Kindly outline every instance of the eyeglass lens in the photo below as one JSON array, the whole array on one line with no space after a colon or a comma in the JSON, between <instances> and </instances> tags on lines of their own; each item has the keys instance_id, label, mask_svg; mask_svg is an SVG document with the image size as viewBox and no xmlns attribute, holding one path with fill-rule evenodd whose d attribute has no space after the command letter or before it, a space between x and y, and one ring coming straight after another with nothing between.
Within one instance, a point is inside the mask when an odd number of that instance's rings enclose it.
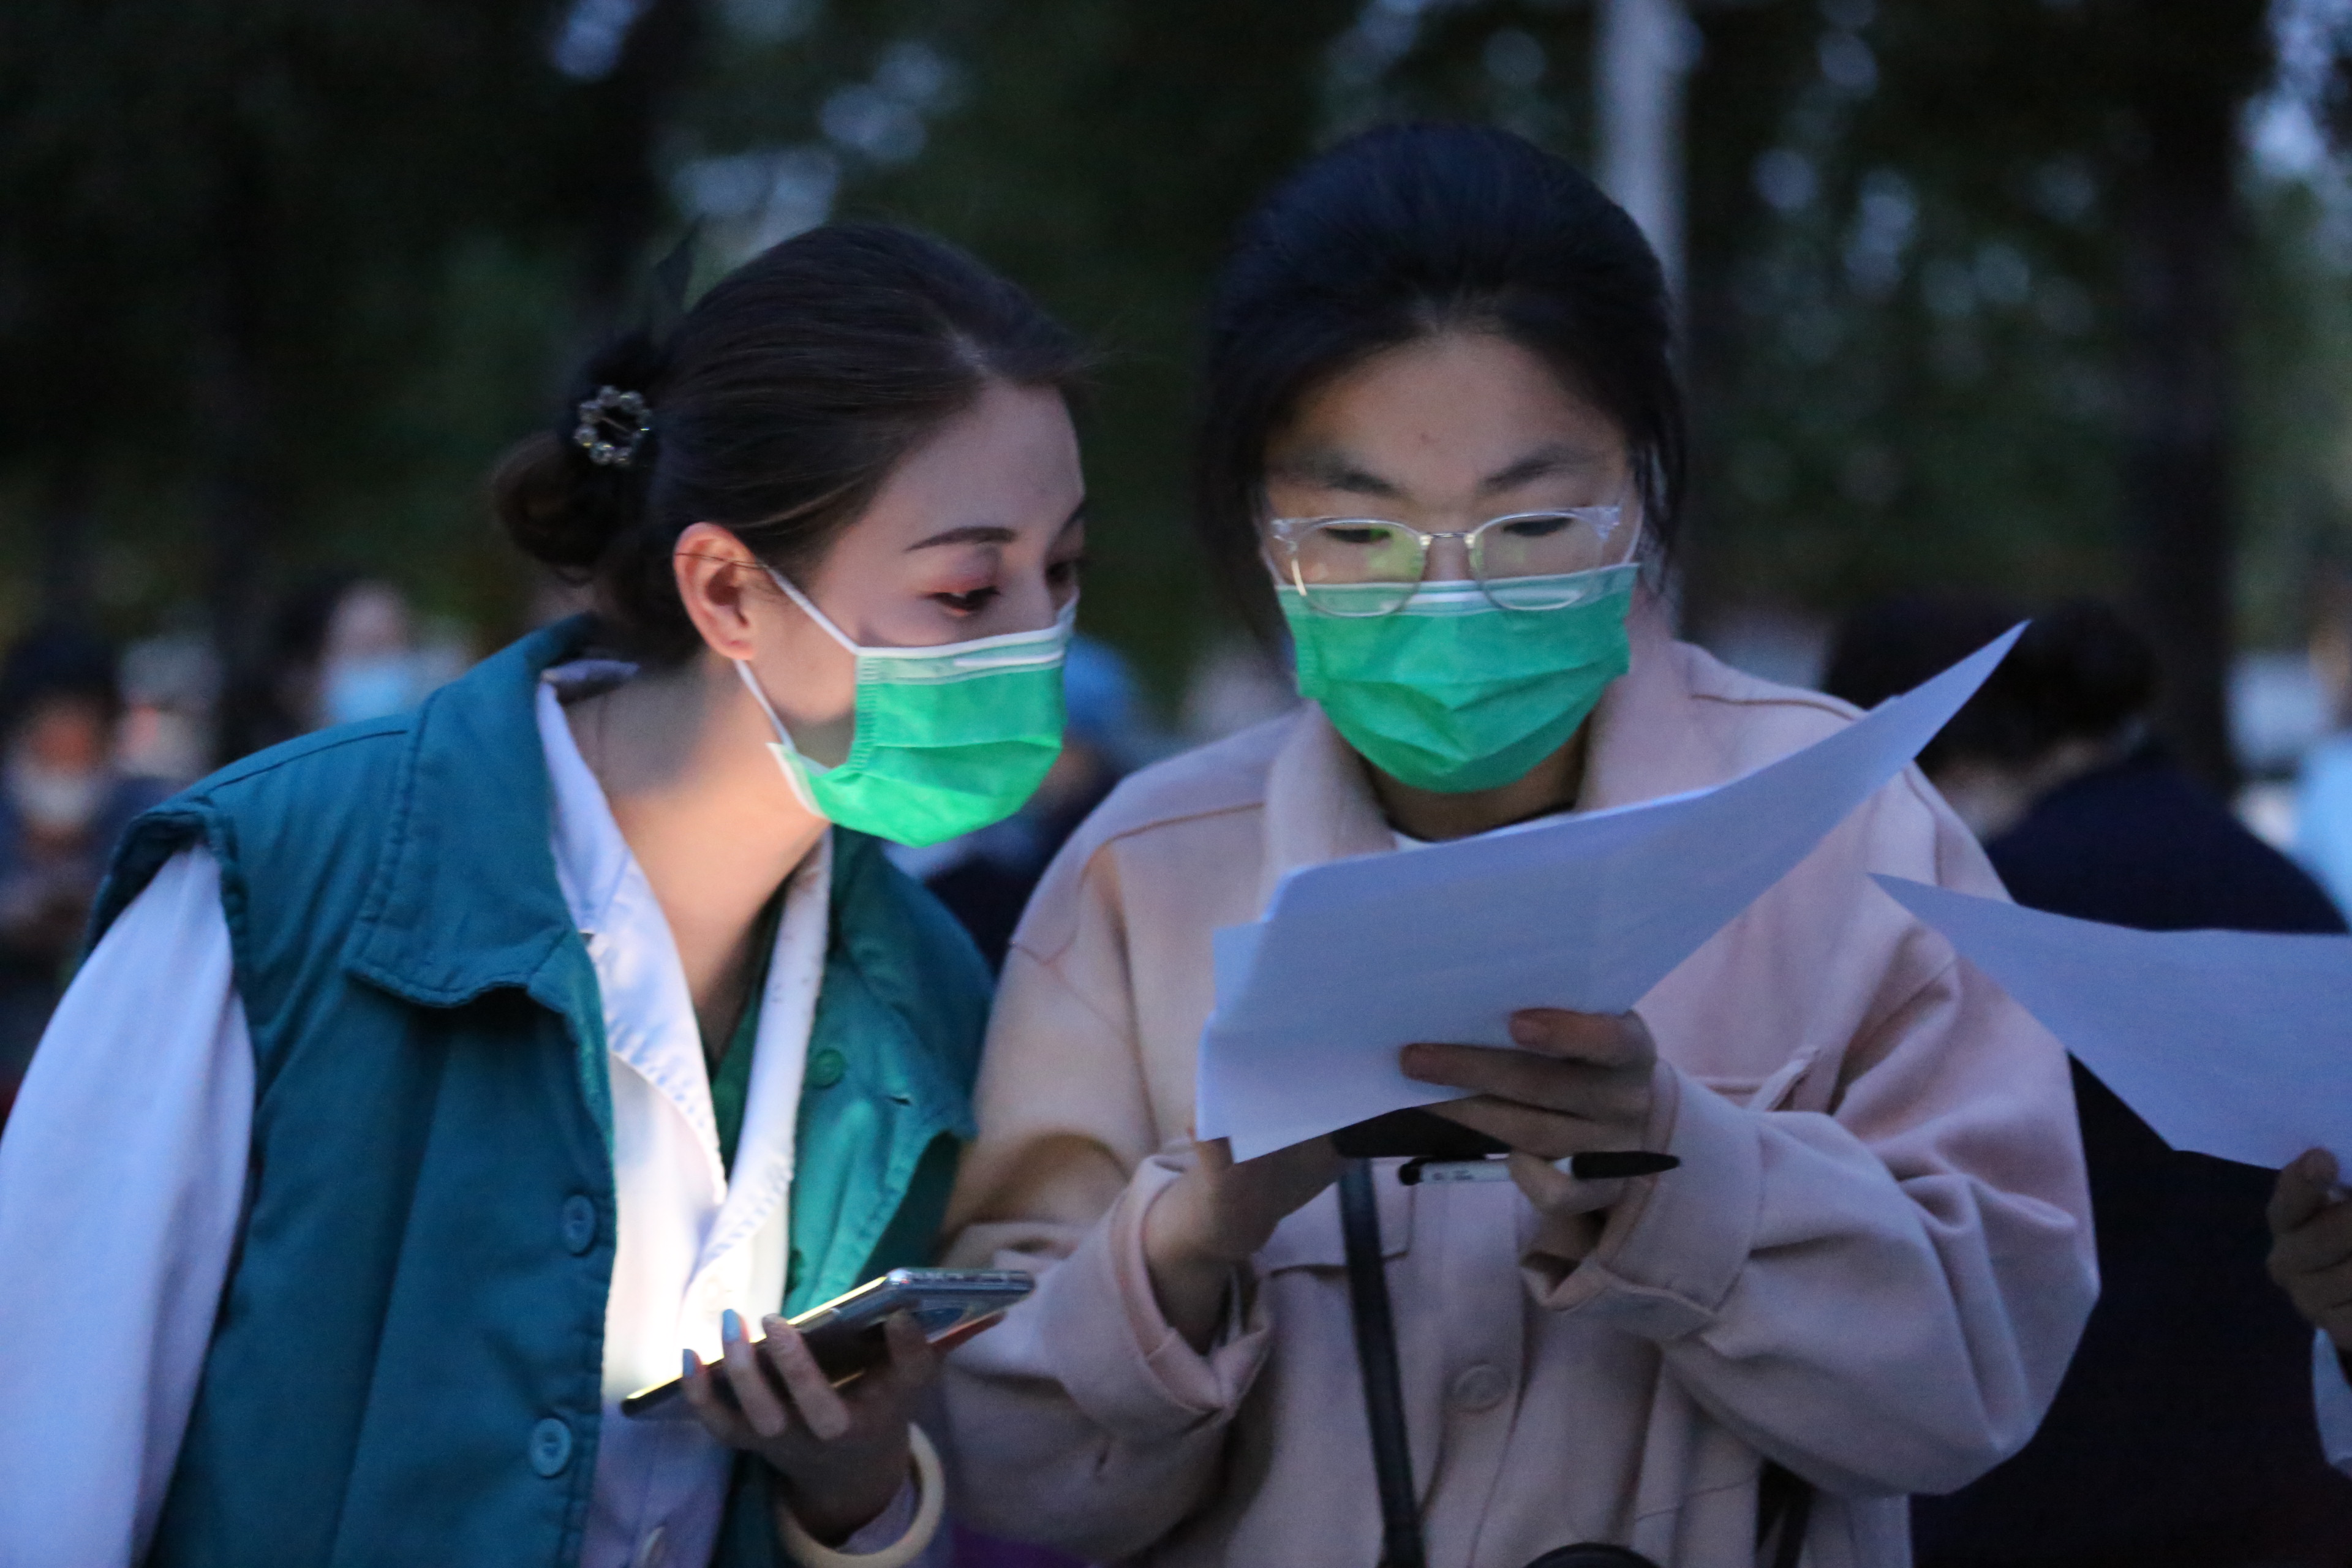
<instances>
[{"instance_id":1,"label":"eyeglass lens","mask_svg":"<svg viewBox=\"0 0 2352 1568\"><path fill-rule=\"evenodd\" d=\"M1493 602L1509 608L1555 608L1575 602L1589 585L1557 580L1612 563L1612 508L1579 512L1534 513L1495 519L1474 531L1468 544L1472 574ZM1310 604L1329 613L1358 616L1387 614L1402 605L1422 583L1427 563L1427 537L1400 524L1375 520L1342 519L1320 522L1293 537L1291 543L1298 581Z\"/></svg>"}]
</instances>

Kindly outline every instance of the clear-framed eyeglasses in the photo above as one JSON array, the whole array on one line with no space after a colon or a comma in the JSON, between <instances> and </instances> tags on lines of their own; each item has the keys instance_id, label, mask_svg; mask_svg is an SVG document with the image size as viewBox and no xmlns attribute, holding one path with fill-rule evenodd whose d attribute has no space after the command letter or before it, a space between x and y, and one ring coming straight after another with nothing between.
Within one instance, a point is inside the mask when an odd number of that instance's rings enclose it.
<instances>
[{"instance_id":1,"label":"clear-framed eyeglasses","mask_svg":"<svg viewBox=\"0 0 2352 1568\"><path fill-rule=\"evenodd\" d=\"M1576 604L1594 592L1594 584L1580 574L1624 563L1636 530L1624 529L1623 506L1612 504L1504 514L1465 531L1426 532L1399 522L1370 518L1324 517L1275 519L1268 526L1273 564L1318 613L1354 617L1384 616L1400 609L1423 584L1432 546L1442 539L1463 542L1472 577L1488 600L1504 610L1548 611Z\"/></svg>"}]
</instances>

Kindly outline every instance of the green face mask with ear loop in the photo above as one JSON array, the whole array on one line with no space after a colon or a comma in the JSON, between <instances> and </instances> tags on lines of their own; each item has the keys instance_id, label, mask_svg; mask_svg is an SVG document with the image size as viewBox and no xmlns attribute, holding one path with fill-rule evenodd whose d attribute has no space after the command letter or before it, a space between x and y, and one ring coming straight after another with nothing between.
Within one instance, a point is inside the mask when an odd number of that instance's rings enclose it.
<instances>
[{"instance_id":1,"label":"green face mask with ear loop","mask_svg":"<svg viewBox=\"0 0 2352 1568\"><path fill-rule=\"evenodd\" d=\"M1045 629L930 647L862 647L849 638L787 579L770 569L776 585L856 660L855 731L848 754L834 768L814 763L799 752L745 660L736 668L779 737L770 746L797 796L810 810L840 826L910 847L933 845L1003 820L1025 805L1061 752L1065 715L1063 663L1075 622L1076 599Z\"/></svg>"},{"instance_id":2,"label":"green face mask with ear loop","mask_svg":"<svg viewBox=\"0 0 2352 1568\"><path fill-rule=\"evenodd\" d=\"M1446 794L1496 788L1521 777L1568 741L1594 708L1606 686L1631 668L1627 617L1641 566L1631 562L1553 579L1580 593L1559 608L1508 610L1494 604L1475 582L1423 583L1397 610L1379 616L1330 615L1311 607L1298 587L1276 578L1277 597L1295 642L1298 691L1319 705L1339 732L1366 760L1408 786ZM1364 590L1369 595L1391 593L1383 585Z\"/></svg>"}]
</instances>

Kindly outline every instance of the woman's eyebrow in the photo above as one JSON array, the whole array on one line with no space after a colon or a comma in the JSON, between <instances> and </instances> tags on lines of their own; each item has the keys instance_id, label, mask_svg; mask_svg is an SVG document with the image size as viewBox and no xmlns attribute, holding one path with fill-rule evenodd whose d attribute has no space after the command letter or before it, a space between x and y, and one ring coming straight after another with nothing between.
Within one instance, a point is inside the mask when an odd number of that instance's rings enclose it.
<instances>
[{"instance_id":1,"label":"woman's eyebrow","mask_svg":"<svg viewBox=\"0 0 2352 1568\"><path fill-rule=\"evenodd\" d=\"M1269 476L1317 488L1392 499L1402 494L1400 488L1363 468L1344 454L1328 450L1312 450L1294 455L1269 465Z\"/></svg>"},{"instance_id":2,"label":"woman's eyebrow","mask_svg":"<svg viewBox=\"0 0 2352 1568\"><path fill-rule=\"evenodd\" d=\"M995 525L967 525L948 530L919 541L908 548L910 552L931 547L968 543L1003 544L1013 542L1018 536L1013 529Z\"/></svg>"},{"instance_id":3,"label":"woman's eyebrow","mask_svg":"<svg viewBox=\"0 0 2352 1568\"><path fill-rule=\"evenodd\" d=\"M1580 447L1565 444L1552 444L1537 449L1482 480L1481 492L1491 494L1507 490L1538 479L1601 466L1600 455Z\"/></svg>"}]
</instances>

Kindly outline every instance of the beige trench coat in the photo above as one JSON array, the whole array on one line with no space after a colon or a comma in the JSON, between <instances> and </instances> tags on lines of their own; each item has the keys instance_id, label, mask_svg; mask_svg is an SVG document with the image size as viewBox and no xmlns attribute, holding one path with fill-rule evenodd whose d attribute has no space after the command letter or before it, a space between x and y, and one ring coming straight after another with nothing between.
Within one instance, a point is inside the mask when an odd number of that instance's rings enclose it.
<instances>
[{"instance_id":1,"label":"beige trench coat","mask_svg":"<svg viewBox=\"0 0 2352 1568\"><path fill-rule=\"evenodd\" d=\"M1412 1452L1433 1568L1511 1568L1580 1539L1627 1543L1671 1568L1734 1568L1752 1562L1759 1466L1771 1458L1820 1487L1805 1561L1818 1568L1892 1568L1909 1562L1906 1493L1954 1489L2021 1447L2039 1422L2071 1354L2097 1289L2085 1188L2065 1058L2053 1038L1866 879L1874 870L2003 897L1979 847L1916 771L1887 786L1640 1005L1663 1056L1649 1145L1680 1156L1679 1170L1634 1184L1580 1264L1531 1251L1535 1213L1510 1184L1408 1187L1378 1180ZM951 1359L943 1387L962 1513L981 1527L1107 1562L1248 1568L1371 1568L1379 1554L1378 1509L1332 1191L1285 1221L1248 1271L1228 1327L1203 1356L1170 1330L1153 1301L1139 1247L1140 1215L1188 1160L1197 1042L1212 1004L1211 932L1254 917L1289 868L1394 847L1353 755L1313 708L1141 773L1114 794L1054 864L1009 955L979 1088L979 1130L950 1211L953 1261L1040 1270L1035 1297ZM1830 699L1755 681L1670 638L1654 605L1636 612L1634 664L1598 709L1580 809L1614 805L1725 781L1832 732L1853 711Z\"/></svg>"}]
</instances>

